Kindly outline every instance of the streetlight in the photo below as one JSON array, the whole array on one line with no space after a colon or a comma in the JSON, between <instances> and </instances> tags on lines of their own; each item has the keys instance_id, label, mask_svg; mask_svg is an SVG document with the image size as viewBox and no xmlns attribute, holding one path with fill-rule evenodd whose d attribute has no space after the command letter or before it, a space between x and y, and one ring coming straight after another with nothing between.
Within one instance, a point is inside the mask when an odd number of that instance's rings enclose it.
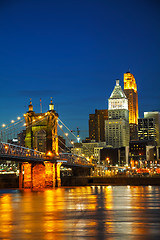
<instances>
[{"instance_id":1,"label":"streetlight","mask_svg":"<svg viewBox=\"0 0 160 240\"><path fill-rule=\"evenodd\" d=\"M3 141L3 133L1 129L1 141ZM5 128L7 126L4 124L2 124L2 127ZM4 133L4 135L5 135L5 134Z\"/></svg>"},{"instance_id":2,"label":"streetlight","mask_svg":"<svg viewBox=\"0 0 160 240\"><path fill-rule=\"evenodd\" d=\"M106 158L107 164L107 166L110 162L110 158L108 157Z\"/></svg>"}]
</instances>

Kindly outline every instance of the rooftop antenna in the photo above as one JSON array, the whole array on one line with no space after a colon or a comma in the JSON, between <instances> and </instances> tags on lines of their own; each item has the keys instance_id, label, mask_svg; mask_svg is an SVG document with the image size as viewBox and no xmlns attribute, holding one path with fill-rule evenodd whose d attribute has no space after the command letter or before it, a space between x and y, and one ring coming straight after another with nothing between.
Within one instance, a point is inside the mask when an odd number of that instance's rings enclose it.
<instances>
[{"instance_id":1,"label":"rooftop antenna","mask_svg":"<svg viewBox=\"0 0 160 240\"><path fill-rule=\"evenodd\" d=\"M40 113L42 113L42 106L41 97L40 100Z\"/></svg>"}]
</instances>

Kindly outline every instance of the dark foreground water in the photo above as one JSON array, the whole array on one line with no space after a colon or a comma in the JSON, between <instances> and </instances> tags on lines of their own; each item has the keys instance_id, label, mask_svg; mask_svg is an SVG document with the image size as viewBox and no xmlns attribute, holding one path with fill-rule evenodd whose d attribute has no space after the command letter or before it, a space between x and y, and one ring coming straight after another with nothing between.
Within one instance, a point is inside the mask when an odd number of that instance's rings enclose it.
<instances>
[{"instance_id":1,"label":"dark foreground water","mask_svg":"<svg viewBox=\"0 0 160 240\"><path fill-rule=\"evenodd\" d=\"M29 192L31 191L20 192L17 190L0 190L0 239L7 240L29 240L40 239L49 240L56 239L54 240L87 239L118 239L122 240L129 239L153 239L160 239L160 187L154 187L150 186L142 187L116 186L100 186L98 187L88 187L62 188L50 190L46 190L43 192Z\"/></svg>"}]
</instances>

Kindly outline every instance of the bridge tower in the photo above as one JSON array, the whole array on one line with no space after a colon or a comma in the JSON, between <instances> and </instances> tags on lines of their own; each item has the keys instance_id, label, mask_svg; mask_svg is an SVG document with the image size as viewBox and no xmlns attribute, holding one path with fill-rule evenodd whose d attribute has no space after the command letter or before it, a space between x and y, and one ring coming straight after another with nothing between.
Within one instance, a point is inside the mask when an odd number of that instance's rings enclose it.
<instances>
[{"instance_id":1,"label":"bridge tower","mask_svg":"<svg viewBox=\"0 0 160 240\"><path fill-rule=\"evenodd\" d=\"M39 151L47 153L48 152L52 152L53 155L58 155L58 142L57 127L58 115L54 109L54 106L51 97L51 101L49 105L49 110L45 113L35 113L33 110L33 106L30 98L29 111L25 114L24 114L26 125L25 147Z\"/></svg>"}]
</instances>

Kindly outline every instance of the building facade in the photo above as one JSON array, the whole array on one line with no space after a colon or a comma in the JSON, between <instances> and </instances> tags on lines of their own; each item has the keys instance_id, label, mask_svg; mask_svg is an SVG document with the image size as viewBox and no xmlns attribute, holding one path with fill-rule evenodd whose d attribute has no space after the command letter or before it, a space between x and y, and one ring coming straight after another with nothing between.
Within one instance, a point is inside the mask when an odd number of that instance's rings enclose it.
<instances>
[{"instance_id":1,"label":"building facade","mask_svg":"<svg viewBox=\"0 0 160 240\"><path fill-rule=\"evenodd\" d=\"M88 158L87 159L87 160L94 159L97 163L99 159L99 158L98 154L100 149L103 149L101 148L106 147L106 143L104 142L97 142L93 140L89 142L75 143L74 142L74 146L75 147L71 148L71 152L74 154L84 157Z\"/></svg>"},{"instance_id":2,"label":"building facade","mask_svg":"<svg viewBox=\"0 0 160 240\"><path fill-rule=\"evenodd\" d=\"M144 117L145 119L152 118L154 119L155 127L155 139L157 146L160 146L160 112L156 111L152 111L154 112L144 112Z\"/></svg>"},{"instance_id":3,"label":"building facade","mask_svg":"<svg viewBox=\"0 0 160 240\"><path fill-rule=\"evenodd\" d=\"M139 118L138 121L138 139L141 140L153 140L155 143L156 145L156 134L155 119L153 118Z\"/></svg>"},{"instance_id":4,"label":"building facade","mask_svg":"<svg viewBox=\"0 0 160 240\"><path fill-rule=\"evenodd\" d=\"M129 146L129 117L128 104L128 100L119 84L119 80L116 80L116 85L109 99L108 100L108 120L105 120L105 136L106 144L113 147L114 148L118 148L122 147Z\"/></svg>"},{"instance_id":5,"label":"building facade","mask_svg":"<svg viewBox=\"0 0 160 240\"><path fill-rule=\"evenodd\" d=\"M129 147L129 162L131 167L134 168L132 167L140 168L149 167L153 165L158 164L158 156L157 152L158 148L155 146L154 141L150 140L140 140L138 141L131 141Z\"/></svg>"},{"instance_id":6,"label":"building facade","mask_svg":"<svg viewBox=\"0 0 160 240\"><path fill-rule=\"evenodd\" d=\"M97 110L96 108L95 113L96 114L89 114L89 139L91 140L95 140L97 142L104 142L105 140L105 120L109 119L108 118L108 111L107 109L101 110Z\"/></svg>"},{"instance_id":7,"label":"building facade","mask_svg":"<svg viewBox=\"0 0 160 240\"><path fill-rule=\"evenodd\" d=\"M105 166L120 166L118 167L128 166L129 149L129 146L125 147L117 148L104 148L100 150L100 155L101 163L102 161Z\"/></svg>"},{"instance_id":8,"label":"building facade","mask_svg":"<svg viewBox=\"0 0 160 240\"><path fill-rule=\"evenodd\" d=\"M130 139L132 140L136 140L138 137L138 132L137 128L138 124L138 97L136 81L135 80L134 75L129 72L125 72L127 73L124 73L124 92L128 100L129 119L130 129Z\"/></svg>"}]
</instances>

